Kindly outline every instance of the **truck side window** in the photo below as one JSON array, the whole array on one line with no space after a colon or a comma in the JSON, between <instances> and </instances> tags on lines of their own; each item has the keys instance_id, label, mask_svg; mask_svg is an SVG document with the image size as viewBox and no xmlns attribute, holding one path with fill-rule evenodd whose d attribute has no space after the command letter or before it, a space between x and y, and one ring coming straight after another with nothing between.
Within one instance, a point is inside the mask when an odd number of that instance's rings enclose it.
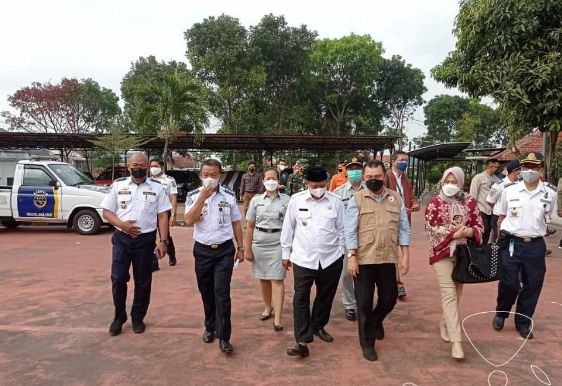
<instances>
[{"instance_id":1,"label":"truck side window","mask_svg":"<svg viewBox=\"0 0 562 386\"><path fill-rule=\"evenodd\" d=\"M54 179L42 169L38 168L30 168L26 167L24 170L24 173L22 185L25 186L48 186L50 181Z\"/></svg>"}]
</instances>

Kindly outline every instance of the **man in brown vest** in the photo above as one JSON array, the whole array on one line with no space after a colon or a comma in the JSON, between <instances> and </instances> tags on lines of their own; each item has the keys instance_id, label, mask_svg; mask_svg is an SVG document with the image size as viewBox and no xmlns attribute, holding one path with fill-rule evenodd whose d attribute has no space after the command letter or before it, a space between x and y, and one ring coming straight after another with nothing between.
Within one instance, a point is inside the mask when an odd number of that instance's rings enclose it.
<instances>
[{"instance_id":1,"label":"man in brown vest","mask_svg":"<svg viewBox=\"0 0 562 386\"><path fill-rule=\"evenodd\" d=\"M396 263L398 262L398 244L401 248L402 256L399 267L401 275L406 275L409 269L409 257L410 227L406 210L403 201L398 193L384 187L385 166L381 161L371 160L365 165L363 174L367 189L357 192L349 201L344 220L346 247L348 251L348 271L354 278L354 282L360 343L363 351L363 355L367 360L374 361L378 359L375 349L375 339L382 340L384 336L383 320L391 312L397 301ZM376 306L373 310L375 286L379 292Z\"/></svg>"}]
</instances>

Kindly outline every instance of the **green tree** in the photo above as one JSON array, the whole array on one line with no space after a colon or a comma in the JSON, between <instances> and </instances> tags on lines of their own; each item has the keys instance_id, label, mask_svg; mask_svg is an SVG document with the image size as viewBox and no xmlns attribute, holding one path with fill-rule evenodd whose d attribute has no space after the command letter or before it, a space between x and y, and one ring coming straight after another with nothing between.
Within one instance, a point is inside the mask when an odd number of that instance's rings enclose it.
<instances>
[{"instance_id":1,"label":"green tree","mask_svg":"<svg viewBox=\"0 0 562 386\"><path fill-rule=\"evenodd\" d=\"M469 100L459 96L443 95L439 95L430 100L424 107L425 120L424 123L427 128L427 140L438 142L451 142L457 137L458 123L464 113L468 111L469 107Z\"/></svg>"},{"instance_id":2,"label":"green tree","mask_svg":"<svg viewBox=\"0 0 562 386\"><path fill-rule=\"evenodd\" d=\"M137 147L146 142L140 141L135 137L130 135L130 121L123 115L119 115L112 120L107 129L107 134L101 135L94 140L91 141L94 145L108 153L111 158L112 174L112 180L115 180L115 163L116 159L120 159L122 154L123 154L128 150Z\"/></svg>"},{"instance_id":3,"label":"green tree","mask_svg":"<svg viewBox=\"0 0 562 386\"><path fill-rule=\"evenodd\" d=\"M388 111L388 119L390 128L401 138L404 136L403 130L404 122L411 118L416 108L424 103L422 96L427 90L424 84L425 76L421 70L413 67L405 62L400 55L395 55L390 59L383 59L380 71L380 78L378 82L377 93L377 97L380 102ZM399 143L399 148L402 149L403 139Z\"/></svg>"},{"instance_id":4,"label":"green tree","mask_svg":"<svg viewBox=\"0 0 562 386\"><path fill-rule=\"evenodd\" d=\"M165 73L161 81L147 84L136 91L135 104L140 107L139 122L142 127L154 127L157 131L157 136L165 141L162 158L166 159L169 146L181 131L190 131L201 137L208 122L205 100L205 92L203 86L191 76L189 72L178 70L172 72Z\"/></svg>"},{"instance_id":5,"label":"green tree","mask_svg":"<svg viewBox=\"0 0 562 386\"><path fill-rule=\"evenodd\" d=\"M264 69L265 79L253 101L258 102L256 112L262 112L264 117L256 129L260 131L266 131L278 133L291 133L302 123L299 106L304 102L302 88L307 82L309 54L316 39L316 32L311 31L304 25L297 27L290 27L283 16L275 16L270 14L263 17L258 25L250 28L249 35L249 46L254 53L257 66Z\"/></svg>"},{"instance_id":6,"label":"green tree","mask_svg":"<svg viewBox=\"0 0 562 386\"><path fill-rule=\"evenodd\" d=\"M504 120L510 124L510 129L514 127L523 127L529 130L535 127L550 134L546 136L550 143L546 151L547 177L552 177L550 170L555 151L556 139L561 126L562 102L562 2L558 0L462 0L454 29L457 40L455 50L439 65L432 70L433 77L451 87L455 87L476 97L490 96L500 104Z\"/></svg>"},{"instance_id":7,"label":"green tree","mask_svg":"<svg viewBox=\"0 0 562 386\"><path fill-rule=\"evenodd\" d=\"M156 135L160 127L157 116L150 116L154 120L149 122L144 110L148 104L155 100L153 97L143 94L143 98L139 98L139 93L150 85L155 85L162 84L167 74L178 72L185 73L190 73L185 63L173 61L167 62L159 61L153 56L141 57L136 61L132 63L130 69L121 82L121 91L122 97L125 103L124 111L131 123L131 130L138 133ZM187 124L182 121L185 130L188 130Z\"/></svg>"},{"instance_id":8,"label":"green tree","mask_svg":"<svg viewBox=\"0 0 562 386\"><path fill-rule=\"evenodd\" d=\"M310 56L311 66L311 76L313 87L319 102L320 119L324 121L323 125L333 134L338 135L343 132L351 132L354 125L354 120L351 114L360 115L362 110L370 110L376 103L374 96L376 83L380 76L380 68L382 64L382 44L375 41L368 35L361 36L352 34L338 39L325 39L317 41Z\"/></svg>"},{"instance_id":9,"label":"green tree","mask_svg":"<svg viewBox=\"0 0 562 386\"><path fill-rule=\"evenodd\" d=\"M476 147L482 147L505 146L507 143L507 133L501 122L498 111L475 100L469 100L468 110L462 116L457 123L457 127L456 140L470 142Z\"/></svg>"}]
</instances>

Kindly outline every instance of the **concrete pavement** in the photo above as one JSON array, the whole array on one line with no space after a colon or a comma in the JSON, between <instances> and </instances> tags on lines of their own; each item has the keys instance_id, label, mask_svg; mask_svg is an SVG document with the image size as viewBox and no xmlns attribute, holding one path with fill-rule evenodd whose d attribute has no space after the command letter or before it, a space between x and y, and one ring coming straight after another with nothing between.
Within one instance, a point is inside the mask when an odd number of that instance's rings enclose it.
<instances>
[{"instance_id":1,"label":"concrete pavement","mask_svg":"<svg viewBox=\"0 0 562 386\"><path fill-rule=\"evenodd\" d=\"M411 254L411 272L405 279L408 297L396 307L385 323L386 339L377 343L378 362L368 362L363 359L358 344L356 323L344 320L339 291L335 301L330 323L326 328L336 338L332 344L316 341L310 345L311 356L305 360L287 357L284 350L294 344L292 332L292 273L288 275L283 316L284 332L274 333L271 320L261 323L259 316L263 309L258 283L251 276L250 264L246 261L234 273L232 288L234 354L228 358L218 350L218 343L205 344L201 341L203 312L193 269L191 229L182 227L172 230L178 251L178 266L168 267L166 258L161 264L161 270L154 275L151 305L146 319L147 329L144 334L133 334L129 319L121 336L111 338L106 330L113 315L110 280L111 230L95 236L81 236L63 228L23 227L14 230L0 229L0 385L310 385L384 385L394 386L487 385L489 374L495 367L485 362L468 342L464 343L466 359L460 363L450 359L450 345L439 340L440 297L435 276L427 261L427 245L423 228L423 216L417 213L414 217L414 236ZM562 384L562 253L556 246L561 235L560 231L548 240L554 254L547 258L548 270L545 285L535 317L535 340L527 342L520 352L507 364L497 368L507 374L510 385L542 385L533 374L530 365L538 366L548 375L553 385ZM509 359L524 341L517 335L510 318L501 334L491 330L491 313L472 317L466 321L467 332L481 353L493 363L500 364ZM462 316L494 310L497 283L479 285L467 285L462 299ZM495 372L490 384L503 384ZM129 309L132 296L132 284L129 293Z\"/></svg>"}]
</instances>

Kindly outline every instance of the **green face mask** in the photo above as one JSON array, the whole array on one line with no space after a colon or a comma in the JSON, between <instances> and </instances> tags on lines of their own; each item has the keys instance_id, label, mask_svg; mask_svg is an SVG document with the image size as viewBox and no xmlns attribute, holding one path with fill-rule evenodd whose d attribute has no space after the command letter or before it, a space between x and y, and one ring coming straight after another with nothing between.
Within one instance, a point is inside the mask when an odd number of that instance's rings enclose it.
<instances>
[{"instance_id":1,"label":"green face mask","mask_svg":"<svg viewBox=\"0 0 562 386\"><path fill-rule=\"evenodd\" d=\"M361 181L362 175L362 171L360 170L349 170L348 172L347 170L347 175L350 182L357 182Z\"/></svg>"}]
</instances>

